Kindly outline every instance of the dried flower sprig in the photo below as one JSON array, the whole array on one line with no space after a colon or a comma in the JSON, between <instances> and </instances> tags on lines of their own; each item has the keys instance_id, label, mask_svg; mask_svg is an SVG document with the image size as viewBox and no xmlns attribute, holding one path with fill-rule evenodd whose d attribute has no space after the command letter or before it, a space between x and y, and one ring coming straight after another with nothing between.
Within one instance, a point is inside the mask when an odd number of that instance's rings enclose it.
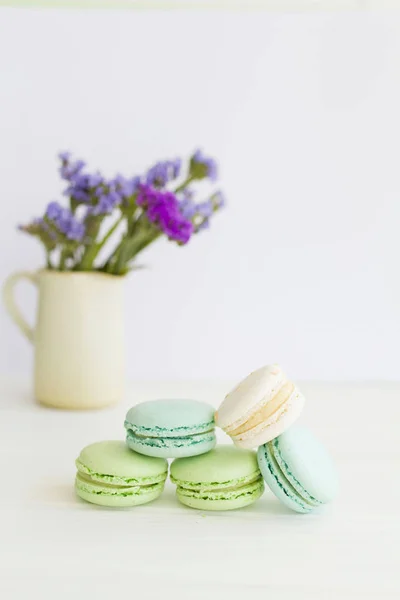
<instances>
[{"instance_id":1,"label":"dried flower sprig","mask_svg":"<svg viewBox=\"0 0 400 600\"><path fill-rule=\"evenodd\" d=\"M38 238L45 248L48 268L63 270L85 271L98 270L117 275L124 274L135 267L134 262L138 254L157 239L163 236L179 245L186 245L193 235L209 227L211 217L226 204L221 191L216 191L206 200L195 202L192 183L204 179L215 182L218 174L217 163L199 150L190 157L186 175L182 178L182 160L177 159L158 162L141 177L137 176L126 178L120 174L109 180L99 173L90 174L85 171L86 164L81 160L73 160L69 152L60 153L60 177L68 184L63 193L68 198L69 206L65 207L57 201L50 202L43 217L35 219L30 223L19 227L22 231ZM120 233L120 241L111 250L108 258L104 261L99 258L100 252L118 229ZM113 222L104 233L103 223L108 216L113 217Z\"/></svg>"}]
</instances>

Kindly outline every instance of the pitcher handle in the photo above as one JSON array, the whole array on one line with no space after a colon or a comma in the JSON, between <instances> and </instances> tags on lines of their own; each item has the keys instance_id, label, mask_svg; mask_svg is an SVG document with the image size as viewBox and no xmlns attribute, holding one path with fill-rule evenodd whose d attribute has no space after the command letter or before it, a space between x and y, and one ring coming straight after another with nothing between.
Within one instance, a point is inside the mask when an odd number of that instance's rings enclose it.
<instances>
[{"instance_id":1,"label":"pitcher handle","mask_svg":"<svg viewBox=\"0 0 400 600\"><path fill-rule=\"evenodd\" d=\"M12 319L29 340L33 343L35 335L35 329L29 325L17 304L15 297L15 287L21 280L25 279L31 282L37 287L38 285L38 274L34 272L21 271L13 274L8 277L4 283L3 288L3 299L5 307Z\"/></svg>"}]
</instances>

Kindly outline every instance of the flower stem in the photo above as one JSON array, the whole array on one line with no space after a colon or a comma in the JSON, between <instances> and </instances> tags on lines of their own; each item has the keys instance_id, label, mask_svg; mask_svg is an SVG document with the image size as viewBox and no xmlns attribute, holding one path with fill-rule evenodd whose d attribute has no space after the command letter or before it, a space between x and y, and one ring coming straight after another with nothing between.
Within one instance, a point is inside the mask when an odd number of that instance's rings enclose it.
<instances>
[{"instance_id":1,"label":"flower stem","mask_svg":"<svg viewBox=\"0 0 400 600\"><path fill-rule=\"evenodd\" d=\"M65 248L64 247L61 251L60 257L59 268L60 271L64 271L66 266L66 263L67 253Z\"/></svg>"},{"instance_id":2,"label":"flower stem","mask_svg":"<svg viewBox=\"0 0 400 600\"><path fill-rule=\"evenodd\" d=\"M155 233L151 231L140 231L133 237L123 238L119 252L115 256L115 261L110 264L108 271L116 275L122 274L126 272L129 262L161 235L158 231Z\"/></svg>"},{"instance_id":3,"label":"flower stem","mask_svg":"<svg viewBox=\"0 0 400 600\"><path fill-rule=\"evenodd\" d=\"M124 218L124 215L121 215L114 224L109 230L103 238L97 245L98 249L99 252L101 249L107 242L122 222Z\"/></svg>"},{"instance_id":4,"label":"flower stem","mask_svg":"<svg viewBox=\"0 0 400 600\"><path fill-rule=\"evenodd\" d=\"M100 251L110 238L124 219L124 215L121 215L114 224L108 231L100 242L92 244L85 252L80 264L77 266L77 270L87 271L93 269L93 264L96 258Z\"/></svg>"},{"instance_id":5,"label":"flower stem","mask_svg":"<svg viewBox=\"0 0 400 600\"><path fill-rule=\"evenodd\" d=\"M195 177L191 176L189 176L182 184L177 187L174 191L175 194L181 191L185 188L186 188L188 184L195 180Z\"/></svg>"}]
</instances>

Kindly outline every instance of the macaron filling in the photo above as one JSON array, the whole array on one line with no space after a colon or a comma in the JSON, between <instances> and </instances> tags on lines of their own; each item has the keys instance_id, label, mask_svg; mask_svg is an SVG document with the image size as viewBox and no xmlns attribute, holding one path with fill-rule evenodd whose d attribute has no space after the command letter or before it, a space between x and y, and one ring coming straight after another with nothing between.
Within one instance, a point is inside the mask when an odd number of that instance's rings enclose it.
<instances>
[{"instance_id":1,"label":"macaron filling","mask_svg":"<svg viewBox=\"0 0 400 600\"><path fill-rule=\"evenodd\" d=\"M215 436L214 430L204 433L182 437L164 437L166 438L139 435L130 429L127 429L127 443L131 442L134 444L139 444L160 448L168 448L172 447L177 448L181 447L194 446L208 442L212 442L216 439Z\"/></svg>"},{"instance_id":2,"label":"macaron filling","mask_svg":"<svg viewBox=\"0 0 400 600\"><path fill-rule=\"evenodd\" d=\"M79 490L90 494L110 496L116 495L117 496L125 497L141 495L152 494L163 489L165 480L157 483L148 483L144 485L133 485L129 486L117 485L113 485L109 483L101 483L90 478L90 477L78 472L76 476L76 485Z\"/></svg>"},{"instance_id":3,"label":"macaron filling","mask_svg":"<svg viewBox=\"0 0 400 600\"><path fill-rule=\"evenodd\" d=\"M214 420L212 420L194 425L184 426L177 426L173 428L169 428L157 426L147 427L143 425L138 425L125 420L124 426L127 431L139 437L148 438L185 438L191 436L214 431Z\"/></svg>"},{"instance_id":4,"label":"macaron filling","mask_svg":"<svg viewBox=\"0 0 400 600\"><path fill-rule=\"evenodd\" d=\"M214 501L225 500L236 500L243 497L260 496L264 489L264 483L262 478L260 475L257 479L250 483L243 485L233 485L230 487L222 487L191 489L177 485L177 494L182 497L194 498L204 500Z\"/></svg>"},{"instance_id":5,"label":"macaron filling","mask_svg":"<svg viewBox=\"0 0 400 600\"><path fill-rule=\"evenodd\" d=\"M116 475L105 474L97 473L82 463L77 459L75 463L78 470L78 474L86 475L91 481L101 483L102 485L109 484L115 487L126 487L138 485L142 486L146 486L165 481L167 476L167 469L165 472L155 476L135 478Z\"/></svg>"},{"instance_id":6,"label":"macaron filling","mask_svg":"<svg viewBox=\"0 0 400 600\"><path fill-rule=\"evenodd\" d=\"M181 496L205 500L234 500L241 497L255 495L259 490L260 496L264 489L264 483L260 471L238 479L222 482L194 482L177 479L171 475L171 481L177 485L177 494Z\"/></svg>"},{"instance_id":7,"label":"macaron filling","mask_svg":"<svg viewBox=\"0 0 400 600\"><path fill-rule=\"evenodd\" d=\"M242 487L254 482L262 476L259 470L250 475L246 476L236 479L223 482L199 482L187 481L180 479L175 478L171 473L170 477L171 481L178 486L184 488L196 491L209 490L214 490L218 487L220 489L230 489Z\"/></svg>"}]
</instances>

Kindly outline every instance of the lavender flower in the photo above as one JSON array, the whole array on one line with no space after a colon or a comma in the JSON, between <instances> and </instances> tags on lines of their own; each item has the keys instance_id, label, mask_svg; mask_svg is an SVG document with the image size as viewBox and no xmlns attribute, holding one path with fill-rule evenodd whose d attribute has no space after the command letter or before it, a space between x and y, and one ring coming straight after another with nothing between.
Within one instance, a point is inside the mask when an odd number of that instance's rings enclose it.
<instances>
[{"instance_id":1,"label":"lavender flower","mask_svg":"<svg viewBox=\"0 0 400 600\"><path fill-rule=\"evenodd\" d=\"M218 169L216 161L213 159L204 155L200 149L195 152L191 158L190 163L190 174L191 178L196 179L203 179L207 177L212 181L216 181L218 174Z\"/></svg>"},{"instance_id":2,"label":"lavender flower","mask_svg":"<svg viewBox=\"0 0 400 600\"><path fill-rule=\"evenodd\" d=\"M210 220L208 219L203 219L202 221L198 223L195 227L195 233L197 233L210 227Z\"/></svg>"},{"instance_id":3,"label":"lavender flower","mask_svg":"<svg viewBox=\"0 0 400 600\"><path fill-rule=\"evenodd\" d=\"M97 216L97 215L101 215L110 214L116 206L120 204L122 199L119 193L115 190L109 187L108 191L100 190L98 196L98 203L89 210L90 214Z\"/></svg>"},{"instance_id":4,"label":"lavender flower","mask_svg":"<svg viewBox=\"0 0 400 600\"><path fill-rule=\"evenodd\" d=\"M171 162L171 167L174 180L175 179L179 176L181 170L182 162L180 158L177 158L172 161Z\"/></svg>"},{"instance_id":5,"label":"lavender flower","mask_svg":"<svg viewBox=\"0 0 400 600\"><path fill-rule=\"evenodd\" d=\"M193 224L181 213L179 202L176 197L172 192L162 191L156 189L148 185L140 185L137 200L137 205L143 208L150 222L159 227L162 232L166 234L169 239L176 241L182 245L188 242L194 230Z\"/></svg>"},{"instance_id":6,"label":"lavender flower","mask_svg":"<svg viewBox=\"0 0 400 600\"><path fill-rule=\"evenodd\" d=\"M197 233L202 230L207 229L210 225L210 220L214 212L215 212L224 206L225 200L221 192L215 192L210 199L200 203L195 203L193 197L191 190L183 190L182 193L183 197L179 204L180 210L184 217L192 222L194 227L194 232Z\"/></svg>"},{"instance_id":7,"label":"lavender flower","mask_svg":"<svg viewBox=\"0 0 400 600\"><path fill-rule=\"evenodd\" d=\"M83 238L85 234L85 228L84 224L80 222L75 219L71 219L65 226L64 232L66 236L69 240L80 242Z\"/></svg>"},{"instance_id":8,"label":"lavender flower","mask_svg":"<svg viewBox=\"0 0 400 600\"><path fill-rule=\"evenodd\" d=\"M64 194L72 199L79 204L90 204L92 192L102 183L103 179L100 174L90 175L77 172L70 177L69 181L70 185L65 189Z\"/></svg>"},{"instance_id":9,"label":"lavender flower","mask_svg":"<svg viewBox=\"0 0 400 600\"><path fill-rule=\"evenodd\" d=\"M87 178L87 186L90 188L95 188L99 186L104 180L101 174L99 173L94 173L96 174L88 175Z\"/></svg>"},{"instance_id":10,"label":"lavender flower","mask_svg":"<svg viewBox=\"0 0 400 600\"><path fill-rule=\"evenodd\" d=\"M75 241L82 241L85 234L85 228L84 224L77 220L69 209L63 207L57 202L51 202L47 207L45 215L49 222L52 223L61 234L65 235L68 240Z\"/></svg>"},{"instance_id":11,"label":"lavender flower","mask_svg":"<svg viewBox=\"0 0 400 600\"><path fill-rule=\"evenodd\" d=\"M76 176L81 172L85 165L84 161L80 160L73 162L70 161L70 154L64 152L59 155L61 159L62 163L59 170L62 178L63 179L70 182L73 181Z\"/></svg>"},{"instance_id":12,"label":"lavender flower","mask_svg":"<svg viewBox=\"0 0 400 600\"><path fill-rule=\"evenodd\" d=\"M195 203L192 197L190 196L186 196L179 202L180 211L185 218L189 220L193 218L197 212L197 208Z\"/></svg>"},{"instance_id":13,"label":"lavender flower","mask_svg":"<svg viewBox=\"0 0 400 600\"><path fill-rule=\"evenodd\" d=\"M224 207L226 204L226 199L224 195L221 191L217 191L212 195L210 199L214 206L214 209L217 210Z\"/></svg>"},{"instance_id":14,"label":"lavender flower","mask_svg":"<svg viewBox=\"0 0 400 600\"><path fill-rule=\"evenodd\" d=\"M49 220L54 221L55 221L60 218L64 209L63 208L58 202L54 201L48 204L45 215Z\"/></svg>"},{"instance_id":15,"label":"lavender flower","mask_svg":"<svg viewBox=\"0 0 400 600\"><path fill-rule=\"evenodd\" d=\"M71 161L71 156L69 152L64 152L59 154L59 157L61 161L60 174L63 179L70 184L64 192L64 195L68 196L77 204L90 202L90 188L98 185L102 180L101 175L89 175L82 173L85 163L81 159L74 162Z\"/></svg>"},{"instance_id":16,"label":"lavender flower","mask_svg":"<svg viewBox=\"0 0 400 600\"><path fill-rule=\"evenodd\" d=\"M196 205L196 212L197 214L205 219L209 219L212 215L214 211L214 208L213 204L211 200L207 200L207 201L200 203Z\"/></svg>"},{"instance_id":17,"label":"lavender flower","mask_svg":"<svg viewBox=\"0 0 400 600\"><path fill-rule=\"evenodd\" d=\"M145 180L148 185L152 185L156 187L161 188L165 186L169 181L176 179L179 175L181 167L181 160L178 158L174 160L162 161L157 163L147 172Z\"/></svg>"},{"instance_id":18,"label":"lavender flower","mask_svg":"<svg viewBox=\"0 0 400 600\"><path fill-rule=\"evenodd\" d=\"M115 187L121 194L123 198L128 198L132 196L137 190L140 183L140 177L137 176L132 178L127 178L121 175L117 175L112 182L115 186Z\"/></svg>"}]
</instances>

